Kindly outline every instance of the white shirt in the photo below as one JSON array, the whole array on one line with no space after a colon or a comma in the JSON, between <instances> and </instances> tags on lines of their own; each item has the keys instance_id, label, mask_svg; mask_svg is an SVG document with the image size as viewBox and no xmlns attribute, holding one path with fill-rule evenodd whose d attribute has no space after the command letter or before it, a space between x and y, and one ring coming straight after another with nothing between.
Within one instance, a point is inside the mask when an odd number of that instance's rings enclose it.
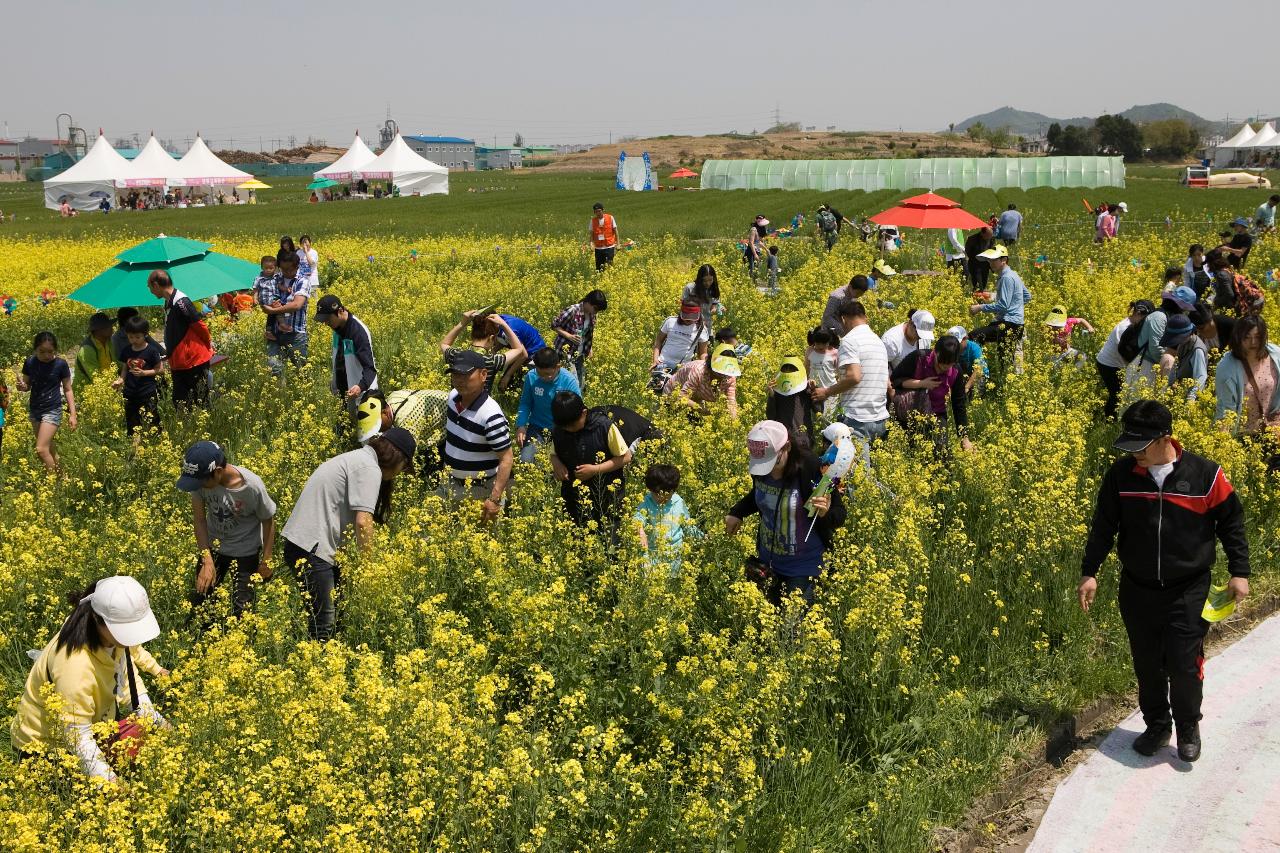
<instances>
[{"instance_id":1,"label":"white shirt","mask_svg":"<svg viewBox=\"0 0 1280 853\"><path fill-rule=\"evenodd\" d=\"M807 366L809 378L813 380L818 387L829 387L837 382L837 350L829 348L824 352L809 351L807 355Z\"/></svg>"},{"instance_id":2,"label":"white shirt","mask_svg":"<svg viewBox=\"0 0 1280 853\"><path fill-rule=\"evenodd\" d=\"M1160 489L1163 489L1163 485L1167 477L1172 471L1174 467L1174 462L1158 465L1154 465L1148 468L1148 472Z\"/></svg>"},{"instance_id":3,"label":"white shirt","mask_svg":"<svg viewBox=\"0 0 1280 853\"><path fill-rule=\"evenodd\" d=\"M841 339L837 356L838 374L842 379L846 366L853 364L861 365L862 379L850 390L841 395L840 402L846 417L864 423L885 421L888 417L887 402L887 389L890 371L884 344L867 324L862 324L855 327Z\"/></svg>"},{"instance_id":4,"label":"white shirt","mask_svg":"<svg viewBox=\"0 0 1280 853\"><path fill-rule=\"evenodd\" d=\"M696 354L698 346L709 341L709 333L705 325L701 323L681 324L675 316L666 318L660 329L660 333L666 336L659 354L660 363L669 364L681 364L692 359Z\"/></svg>"},{"instance_id":5,"label":"white shirt","mask_svg":"<svg viewBox=\"0 0 1280 853\"><path fill-rule=\"evenodd\" d=\"M1096 355L1096 360L1099 364L1116 369L1122 369L1127 366L1119 352L1119 342L1124 332L1131 324L1131 320L1125 316L1113 329L1108 336L1103 346Z\"/></svg>"},{"instance_id":6,"label":"white shirt","mask_svg":"<svg viewBox=\"0 0 1280 853\"><path fill-rule=\"evenodd\" d=\"M905 357L918 348L917 344L906 340L903 324L897 324L888 330L881 339L886 351L890 368L896 368Z\"/></svg>"}]
</instances>

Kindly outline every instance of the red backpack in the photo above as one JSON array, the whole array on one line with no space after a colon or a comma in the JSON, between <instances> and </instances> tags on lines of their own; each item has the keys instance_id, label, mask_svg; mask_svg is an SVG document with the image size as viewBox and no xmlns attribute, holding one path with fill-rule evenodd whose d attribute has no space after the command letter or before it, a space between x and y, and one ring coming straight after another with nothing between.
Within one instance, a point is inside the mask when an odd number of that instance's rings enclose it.
<instances>
[{"instance_id":1,"label":"red backpack","mask_svg":"<svg viewBox=\"0 0 1280 853\"><path fill-rule=\"evenodd\" d=\"M1260 312L1265 301L1265 295L1260 287L1250 279L1241 273L1237 272L1233 274L1233 285L1236 298L1236 309L1238 314L1242 315Z\"/></svg>"}]
</instances>

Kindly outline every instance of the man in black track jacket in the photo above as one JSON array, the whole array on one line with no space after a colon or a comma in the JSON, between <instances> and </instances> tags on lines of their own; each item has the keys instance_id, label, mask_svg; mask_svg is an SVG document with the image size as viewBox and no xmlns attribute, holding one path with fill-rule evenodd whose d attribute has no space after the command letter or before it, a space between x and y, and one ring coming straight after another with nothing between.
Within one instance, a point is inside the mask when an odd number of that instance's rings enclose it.
<instances>
[{"instance_id":1,"label":"man in black track jacket","mask_svg":"<svg viewBox=\"0 0 1280 853\"><path fill-rule=\"evenodd\" d=\"M1096 573L1118 539L1117 553L1122 567L1118 601L1130 643L1146 730L1133 743L1134 750L1149 757L1170 741L1172 724L1176 723L1178 755L1187 762L1200 757L1199 721L1203 691L1203 640L1209 624L1200 617L1208 593L1219 540L1228 558L1229 589L1237 601L1248 595L1250 569L1242 503L1218 464L1183 449L1172 437L1172 413L1158 401L1144 400L1133 404L1123 414L1123 431L1114 446L1128 455L1113 464L1103 479L1082 563L1078 599L1083 610L1088 611L1097 590Z\"/></svg>"}]
</instances>

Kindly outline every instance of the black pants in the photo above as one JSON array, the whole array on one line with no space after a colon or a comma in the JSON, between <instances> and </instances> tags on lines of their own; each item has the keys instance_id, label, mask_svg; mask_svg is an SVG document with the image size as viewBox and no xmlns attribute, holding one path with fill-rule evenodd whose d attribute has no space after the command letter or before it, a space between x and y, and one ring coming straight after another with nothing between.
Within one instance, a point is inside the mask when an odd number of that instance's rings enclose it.
<instances>
[{"instance_id":1,"label":"black pants","mask_svg":"<svg viewBox=\"0 0 1280 853\"><path fill-rule=\"evenodd\" d=\"M602 249L595 249L594 254L596 269L598 271L602 270L607 266L612 264L616 253L616 246Z\"/></svg>"},{"instance_id":2,"label":"black pants","mask_svg":"<svg viewBox=\"0 0 1280 853\"><path fill-rule=\"evenodd\" d=\"M203 364L187 370L172 370L173 392L174 407L183 408L195 405L207 407L209 394L208 379L209 362Z\"/></svg>"},{"instance_id":3,"label":"black pants","mask_svg":"<svg viewBox=\"0 0 1280 853\"><path fill-rule=\"evenodd\" d=\"M158 407L158 397L155 393L148 397L140 399L124 398L124 410L127 433L131 438L144 424L144 419L152 429L160 429L161 423Z\"/></svg>"},{"instance_id":4,"label":"black pants","mask_svg":"<svg viewBox=\"0 0 1280 853\"><path fill-rule=\"evenodd\" d=\"M1104 410L1105 417L1114 418L1117 412L1121 383L1120 369L1105 365L1095 360L1095 366L1102 382L1107 392L1107 399Z\"/></svg>"},{"instance_id":5,"label":"black pants","mask_svg":"<svg viewBox=\"0 0 1280 853\"><path fill-rule=\"evenodd\" d=\"M815 578L810 576L792 577L774 574L770 577L765 593L766 600L776 606L780 607L783 601L795 592L800 592L806 605L812 605L814 601L814 590Z\"/></svg>"},{"instance_id":6,"label":"black pants","mask_svg":"<svg viewBox=\"0 0 1280 853\"><path fill-rule=\"evenodd\" d=\"M611 480L604 480L601 474L585 484L562 483L561 492L567 514L580 527L586 528L591 521L596 522L599 532L605 536L609 546L618 545L623 500L625 493L625 478L621 477Z\"/></svg>"},{"instance_id":7,"label":"black pants","mask_svg":"<svg viewBox=\"0 0 1280 853\"><path fill-rule=\"evenodd\" d=\"M335 635L337 626L337 614L334 596L341 582L341 571L339 567L320 558L313 552L306 551L289 540L285 540L283 552L284 562L296 571L308 606L308 630L311 638L322 642L330 639Z\"/></svg>"},{"instance_id":8,"label":"black pants","mask_svg":"<svg viewBox=\"0 0 1280 853\"><path fill-rule=\"evenodd\" d=\"M252 576L258 570L260 559L259 553L250 556L236 557L214 552L213 559L216 575L214 584L207 593L202 594L194 590L190 599L193 607L199 608L223 582L229 571L232 575L233 580L232 601L234 614L238 617L248 607L252 605L255 595ZM196 570L198 575L201 560L197 559Z\"/></svg>"},{"instance_id":9,"label":"black pants","mask_svg":"<svg viewBox=\"0 0 1280 853\"><path fill-rule=\"evenodd\" d=\"M990 265L984 261L969 260L968 265L968 271L970 280L975 291L986 289L988 284L990 272Z\"/></svg>"},{"instance_id":10,"label":"black pants","mask_svg":"<svg viewBox=\"0 0 1280 853\"><path fill-rule=\"evenodd\" d=\"M1210 587L1211 573L1207 573L1167 589L1150 589L1138 585L1122 574L1118 595L1119 608L1128 634L1139 691L1139 703L1146 726L1166 724L1171 718L1184 731L1200 720L1203 691L1203 641L1209 626L1200 616Z\"/></svg>"}]
</instances>

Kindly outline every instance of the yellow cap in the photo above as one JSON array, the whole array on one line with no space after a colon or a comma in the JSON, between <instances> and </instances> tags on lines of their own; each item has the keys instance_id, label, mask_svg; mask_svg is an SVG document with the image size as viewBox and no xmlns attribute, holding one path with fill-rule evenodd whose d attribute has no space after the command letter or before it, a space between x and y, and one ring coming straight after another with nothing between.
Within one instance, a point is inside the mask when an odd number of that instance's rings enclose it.
<instances>
[{"instance_id":1,"label":"yellow cap","mask_svg":"<svg viewBox=\"0 0 1280 853\"><path fill-rule=\"evenodd\" d=\"M366 442L380 432L383 406L381 400L375 397L371 397L360 404L357 410L356 422L357 436L360 442Z\"/></svg>"},{"instance_id":2,"label":"yellow cap","mask_svg":"<svg viewBox=\"0 0 1280 853\"><path fill-rule=\"evenodd\" d=\"M1068 317L1066 308L1060 305L1055 305L1046 316L1044 322L1048 326L1056 328L1061 328L1065 327Z\"/></svg>"},{"instance_id":3,"label":"yellow cap","mask_svg":"<svg viewBox=\"0 0 1280 853\"><path fill-rule=\"evenodd\" d=\"M783 358L776 378L775 389L780 395L789 396L797 394L806 389L808 384L807 373L804 361L799 356L790 355Z\"/></svg>"},{"instance_id":4,"label":"yellow cap","mask_svg":"<svg viewBox=\"0 0 1280 853\"><path fill-rule=\"evenodd\" d=\"M713 351L710 367L713 371L724 376L737 377L741 375L742 371L734 346L727 344L719 344Z\"/></svg>"}]
</instances>

